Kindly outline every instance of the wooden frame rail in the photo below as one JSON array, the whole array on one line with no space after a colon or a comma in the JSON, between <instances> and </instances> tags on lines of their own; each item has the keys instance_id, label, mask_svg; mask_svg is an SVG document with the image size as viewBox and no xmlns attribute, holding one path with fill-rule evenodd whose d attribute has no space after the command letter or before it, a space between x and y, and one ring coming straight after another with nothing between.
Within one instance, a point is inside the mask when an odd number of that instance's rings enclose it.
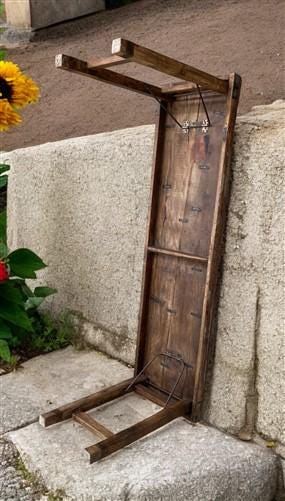
<instances>
[{"instance_id":1,"label":"wooden frame rail","mask_svg":"<svg viewBox=\"0 0 285 501\"><path fill-rule=\"evenodd\" d=\"M218 93L227 94L228 90L228 80L224 80L197 69L187 64L185 64L174 59L124 39L119 38L112 41L112 54L124 58L128 61L138 63L164 73L202 86L202 85Z\"/></svg>"},{"instance_id":2,"label":"wooden frame rail","mask_svg":"<svg viewBox=\"0 0 285 501\"><path fill-rule=\"evenodd\" d=\"M56 55L55 63L56 67L62 69L75 73L84 75L101 81L110 84L145 95L166 100L176 93L182 93L194 91L197 85L204 89L205 88L223 94L227 94L229 84L228 80L219 78L186 64L179 62L174 59L124 39L120 38L113 40L112 51L113 55L105 58L95 58L88 62L63 54ZM141 81L129 76L109 70L107 68L128 63L133 62L152 68L165 74L184 80L183 81L164 88L145 82Z\"/></svg>"},{"instance_id":3,"label":"wooden frame rail","mask_svg":"<svg viewBox=\"0 0 285 501\"><path fill-rule=\"evenodd\" d=\"M114 433L91 416L86 411L93 409L125 395L130 392L136 392L140 395L162 406L162 401L160 397L160 392L146 386L146 377L142 375L130 389L133 378L124 381L118 384L82 398L43 414L39 418L39 422L42 426L46 427L71 418L91 432L103 439L101 442L86 448L90 458L90 463L97 461L127 446L168 423L181 416L187 416L191 408L191 402L186 400L179 400L172 398L169 406L149 417L117 433Z\"/></svg>"}]
</instances>

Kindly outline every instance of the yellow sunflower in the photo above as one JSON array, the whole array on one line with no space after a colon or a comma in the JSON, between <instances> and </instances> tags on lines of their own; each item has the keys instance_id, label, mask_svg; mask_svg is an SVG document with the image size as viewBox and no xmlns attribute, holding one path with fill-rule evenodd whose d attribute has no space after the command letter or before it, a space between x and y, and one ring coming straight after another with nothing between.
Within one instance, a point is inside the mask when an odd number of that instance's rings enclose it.
<instances>
[{"instance_id":1,"label":"yellow sunflower","mask_svg":"<svg viewBox=\"0 0 285 501\"><path fill-rule=\"evenodd\" d=\"M19 67L14 63L7 61L0 61L0 130L6 130L11 125L15 125L21 121L20 115L16 111L17 108L21 108L29 104L37 101L39 96L39 88L33 80L22 73Z\"/></svg>"},{"instance_id":2,"label":"yellow sunflower","mask_svg":"<svg viewBox=\"0 0 285 501\"><path fill-rule=\"evenodd\" d=\"M0 97L0 131L5 131L12 125L16 125L21 122L21 117L12 107L6 99L1 99Z\"/></svg>"}]
</instances>

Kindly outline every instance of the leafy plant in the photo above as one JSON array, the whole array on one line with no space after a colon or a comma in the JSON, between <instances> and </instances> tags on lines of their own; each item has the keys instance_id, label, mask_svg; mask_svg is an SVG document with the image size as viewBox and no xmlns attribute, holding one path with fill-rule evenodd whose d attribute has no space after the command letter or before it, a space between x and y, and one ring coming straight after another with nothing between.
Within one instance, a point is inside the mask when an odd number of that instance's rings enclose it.
<instances>
[{"instance_id":1,"label":"leafy plant","mask_svg":"<svg viewBox=\"0 0 285 501\"><path fill-rule=\"evenodd\" d=\"M46 297L57 292L56 290L48 287L37 287L33 290L26 284L25 279L36 279L36 272L46 267L45 263L34 253L30 250L25 248L21 248L9 253L6 245L2 242L0 249L0 358L7 362L11 361L11 350L20 346L25 342L25 338L35 334L36 320L36 310L42 303Z\"/></svg>"}]
</instances>

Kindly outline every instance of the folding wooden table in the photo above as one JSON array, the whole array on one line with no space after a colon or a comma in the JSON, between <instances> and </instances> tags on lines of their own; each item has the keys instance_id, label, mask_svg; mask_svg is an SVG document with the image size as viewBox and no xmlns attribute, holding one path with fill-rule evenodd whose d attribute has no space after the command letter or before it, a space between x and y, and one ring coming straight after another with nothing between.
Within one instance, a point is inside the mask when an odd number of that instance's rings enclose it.
<instances>
[{"instance_id":1,"label":"folding wooden table","mask_svg":"<svg viewBox=\"0 0 285 501\"><path fill-rule=\"evenodd\" d=\"M210 340L214 341L213 320L217 303L219 277L230 184L230 161L234 129L241 84L240 76L232 73L227 80L219 78L124 39L115 39L110 57L87 62L62 54L56 56L56 67L146 95L158 101L160 109L156 133L143 278L134 378L57 408L40 416L40 424L47 426L72 418L102 438L101 442L87 448L91 463L101 459L143 437L180 416L187 416L194 420L200 419ZM114 433L85 412L124 395L131 390L164 407L158 413L118 433ZM170 86L159 87L106 68L129 62L135 62L183 80Z\"/></svg>"}]
</instances>

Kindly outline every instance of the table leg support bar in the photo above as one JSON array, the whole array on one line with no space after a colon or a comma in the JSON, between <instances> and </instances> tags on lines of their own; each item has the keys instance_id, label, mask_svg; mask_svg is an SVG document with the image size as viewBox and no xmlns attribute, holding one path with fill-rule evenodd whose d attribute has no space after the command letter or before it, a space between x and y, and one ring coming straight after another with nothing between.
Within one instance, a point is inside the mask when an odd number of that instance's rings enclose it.
<instances>
[{"instance_id":1,"label":"table leg support bar","mask_svg":"<svg viewBox=\"0 0 285 501\"><path fill-rule=\"evenodd\" d=\"M94 445L87 447L86 450L89 454L91 464L102 459L147 435L152 432L160 428L180 416L187 415L190 411L191 404L189 400L182 400L171 406L165 408L153 415L126 429L125 429Z\"/></svg>"}]
</instances>

